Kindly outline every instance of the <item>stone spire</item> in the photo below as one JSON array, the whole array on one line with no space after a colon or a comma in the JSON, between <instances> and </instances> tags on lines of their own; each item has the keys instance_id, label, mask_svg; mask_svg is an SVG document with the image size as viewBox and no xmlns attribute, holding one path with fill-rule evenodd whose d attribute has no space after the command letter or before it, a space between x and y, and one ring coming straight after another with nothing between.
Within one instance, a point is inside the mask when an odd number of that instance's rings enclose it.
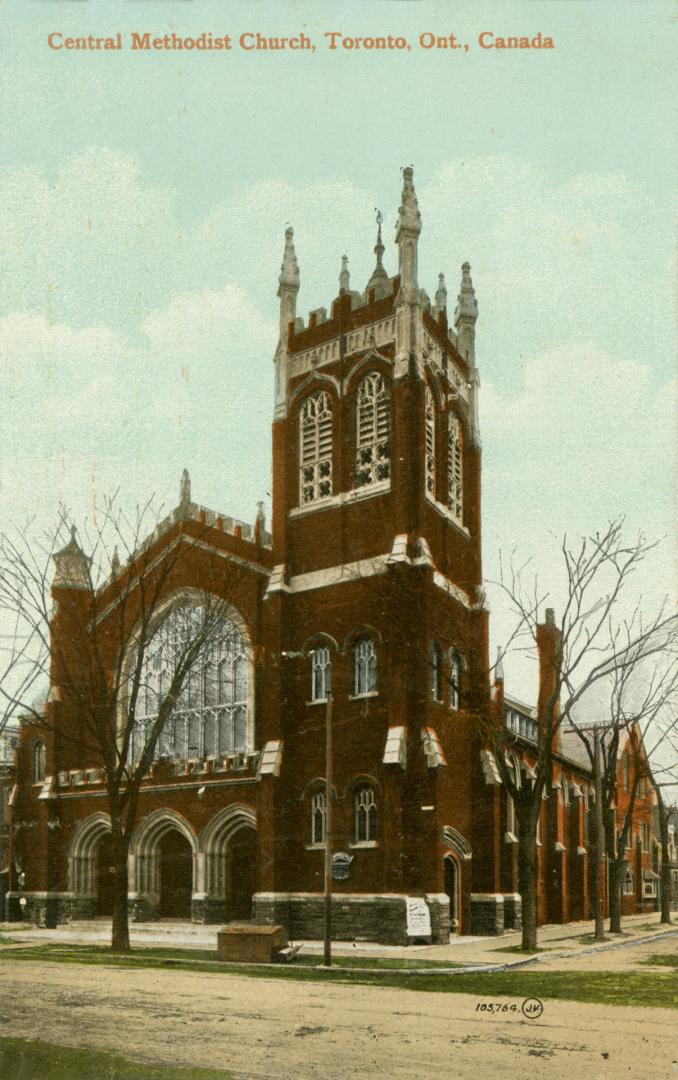
<instances>
[{"instance_id":1,"label":"stone spire","mask_svg":"<svg viewBox=\"0 0 678 1080\"><path fill-rule=\"evenodd\" d=\"M421 227L421 217L418 206L413 180L413 167L405 167L403 171L403 188L395 239L399 247L399 260L400 288L404 299L409 300L418 287L417 245Z\"/></svg>"},{"instance_id":2,"label":"stone spire","mask_svg":"<svg viewBox=\"0 0 678 1080\"><path fill-rule=\"evenodd\" d=\"M84 554L77 541L77 531L76 526L72 524L70 540L64 548L54 554L55 571L52 583L52 588L68 588L86 590L91 588L89 569L92 560Z\"/></svg>"},{"instance_id":3,"label":"stone spire","mask_svg":"<svg viewBox=\"0 0 678 1080\"><path fill-rule=\"evenodd\" d=\"M447 307L447 290L446 288L444 274L440 272L438 280L438 287L435 296L435 304L438 312L445 311Z\"/></svg>"},{"instance_id":4,"label":"stone spire","mask_svg":"<svg viewBox=\"0 0 678 1080\"><path fill-rule=\"evenodd\" d=\"M383 216L378 209L376 212L376 219L378 227L377 236L377 240L374 250L376 257L376 265L367 286L368 291L374 289L376 294L380 292L380 287L384 284L388 284L388 275L383 266L383 256L385 249L382 240L382 228Z\"/></svg>"},{"instance_id":5,"label":"stone spire","mask_svg":"<svg viewBox=\"0 0 678 1080\"><path fill-rule=\"evenodd\" d=\"M111 559L111 575L114 579L120 574L121 568L121 564L117 545L115 545Z\"/></svg>"},{"instance_id":6,"label":"stone spire","mask_svg":"<svg viewBox=\"0 0 678 1080\"><path fill-rule=\"evenodd\" d=\"M350 291L350 273L348 267L348 256L344 254L341 261L341 269L339 278L340 296Z\"/></svg>"},{"instance_id":7,"label":"stone spire","mask_svg":"<svg viewBox=\"0 0 678 1080\"><path fill-rule=\"evenodd\" d=\"M455 326L458 336L458 348L461 355L466 359L470 366L474 367L475 355L475 326L478 316L478 306L471 276L471 268L469 263L465 262L462 266L462 273L460 289L455 315Z\"/></svg>"},{"instance_id":8,"label":"stone spire","mask_svg":"<svg viewBox=\"0 0 678 1080\"><path fill-rule=\"evenodd\" d=\"M279 326L279 338L274 357L275 371L274 418L278 419L286 415L287 407L288 373L287 354L289 325L296 320L296 303L300 282L299 268L293 240L294 232L289 224L285 231L285 244L277 294L280 299Z\"/></svg>"},{"instance_id":9,"label":"stone spire","mask_svg":"<svg viewBox=\"0 0 678 1080\"><path fill-rule=\"evenodd\" d=\"M191 502L191 483L189 474L187 469L184 467L180 482L179 505L181 507L188 507Z\"/></svg>"},{"instance_id":10,"label":"stone spire","mask_svg":"<svg viewBox=\"0 0 678 1080\"><path fill-rule=\"evenodd\" d=\"M293 240L294 232L292 227L288 226L285 231L285 244L277 294L280 299L280 341L286 343L288 326L294 319L296 315L296 297L299 290L300 282L299 268Z\"/></svg>"}]
</instances>

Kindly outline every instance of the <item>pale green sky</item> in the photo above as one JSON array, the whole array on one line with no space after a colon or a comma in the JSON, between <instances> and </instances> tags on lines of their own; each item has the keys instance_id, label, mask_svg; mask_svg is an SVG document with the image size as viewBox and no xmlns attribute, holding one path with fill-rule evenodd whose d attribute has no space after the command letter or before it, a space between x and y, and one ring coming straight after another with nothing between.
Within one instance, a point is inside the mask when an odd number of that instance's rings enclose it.
<instances>
[{"instance_id":1,"label":"pale green sky","mask_svg":"<svg viewBox=\"0 0 678 1080\"><path fill-rule=\"evenodd\" d=\"M394 271L393 231L402 165L413 164L422 218L420 282L431 294L442 269L453 301L462 260L470 260L479 301L478 358L482 379L485 565L494 574L497 550L520 544L546 579L555 573L552 536L596 528L620 512L655 536L672 531L675 393L674 243L676 10L674 4L646 2L347 3L101 2L94 0L6 0L0 7L0 357L5 407L0 418L0 526L22 522L31 511L48 520L61 497L80 521L91 512L93 494L121 489L130 501L153 493L172 504L183 465L191 470L196 500L250 520L269 487L269 429L277 313L275 293L285 222L295 224L303 312L332 300L342 252L349 253L354 287L363 288L371 269L375 206L385 213L388 270ZM100 35L132 32L306 34L316 43L316 52L122 53L50 51L46 34ZM355 36L402 34L413 44L410 52L329 51L325 31ZM476 44L479 32L553 36L553 51L484 51ZM653 596L675 589L670 542L641 584ZM422 50L417 37L422 33L455 34L470 50ZM499 639L509 623L496 596L492 628Z\"/></svg>"}]
</instances>

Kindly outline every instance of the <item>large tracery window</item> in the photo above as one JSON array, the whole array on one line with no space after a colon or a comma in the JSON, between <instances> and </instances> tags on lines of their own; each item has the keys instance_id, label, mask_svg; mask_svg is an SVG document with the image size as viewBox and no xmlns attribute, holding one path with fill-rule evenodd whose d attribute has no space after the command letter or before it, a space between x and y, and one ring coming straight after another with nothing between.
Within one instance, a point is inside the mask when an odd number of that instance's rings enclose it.
<instances>
[{"instance_id":1,"label":"large tracery window","mask_svg":"<svg viewBox=\"0 0 678 1080\"><path fill-rule=\"evenodd\" d=\"M426 387L425 398L425 481L427 494L433 497L435 496L435 415L433 395L429 387Z\"/></svg>"},{"instance_id":2,"label":"large tracery window","mask_svg":"<svg viewBox=\"0 0 678 1080\"><path fill-rule=\"evenodd\" d=\"M304 505L332 496L332 407L329 395L324 392L318 392L305 399L300 412L300 504Z\"/></svg>"},{"instance_id":3,"label":"large tracery window","mask_svg":"<svg viewBox=\"0 0 678 1080\"><path fill-rule=\"evenodd\" d=\"M462 523L463 517L463 447L460 421L453 413L449 417L448 440L448 508L456 520Z\"/></svg>"},{"instance_id":4,"label":"large tracery window","mask_svg":"<svg viewBox=\"0 0 678 1080\"><path fill-rule=\"evenodd\" d=\"M155 757L188 758L213 757L247 751L248 660L243 636L229 619L223 618L204 646L186 677L176 704L165 723L156 746ZM132 744L132 759L138 760L151 727L169 691L174 674L187 646L204 627L204 607L186 602L175 604L148 642L143 662Z\"/></svg>"},{"instance_id":5,"label":"large tracery window","mask_svg":"<svg viewBox=\"0 0 678 1080\"><path fill-rule=\"evenodd\" d=\"M388 387L382 375L373 371L363 379L358 389L356 404L356 488L368 486L390 479L390 397Z\"/></svg>"}]
</instances>

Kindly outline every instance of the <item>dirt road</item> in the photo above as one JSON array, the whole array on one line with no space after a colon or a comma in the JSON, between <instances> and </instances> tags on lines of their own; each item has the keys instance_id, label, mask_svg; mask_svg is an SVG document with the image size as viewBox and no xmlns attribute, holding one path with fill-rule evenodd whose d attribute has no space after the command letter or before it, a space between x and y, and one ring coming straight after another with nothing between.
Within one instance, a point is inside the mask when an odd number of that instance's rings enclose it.
<instances>
[{"instance_id":1,"label":"dirt road","mask_svg":"<svg viewBox=\"0 0 678 1080\"><path fill-rule=\"evenodd\" d=\"M649 1008L637 1009L545 1001L542 1017L529 1022L520 1015L498 1016L476 1013L476 996L190 973L31 963L0 962L0 1032L78 1046L118 1050L143 1060L226 1068L240 1077L345 1080L396 1078L479 1080L504 1073L518 1080L555 1080L583 1074L590 1080L641 1076L646 1080L678 1078L678 1050L675 1037L676 1011Z\"/></svg>"}]
</instances>

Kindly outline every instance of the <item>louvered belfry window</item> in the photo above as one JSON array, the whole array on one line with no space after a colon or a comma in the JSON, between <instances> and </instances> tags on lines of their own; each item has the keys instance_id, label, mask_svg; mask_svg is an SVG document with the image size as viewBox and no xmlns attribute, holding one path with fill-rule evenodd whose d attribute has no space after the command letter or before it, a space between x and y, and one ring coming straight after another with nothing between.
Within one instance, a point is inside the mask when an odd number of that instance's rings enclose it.
<instances>
[{"instance_id":1,"label":"louvered belfry window","mask_svg":"<svg viewBox=\"0 0 678 1080\"><path fill-rule=\"evenodd\" d=\"M304 401L300 415L300 504L305 505L332 496L332 405L328 393L319 392L310 396Z\"/></svg>"},{"instance_id":2,"label":"louvered belfry window","mask_svg":"<svg viewBox=\"0 0 678 1080\"><path fill-rule=\"evenodd\" d=\"M356 406L357 432L355 488L369 486L390 479L390 396L388 387L382 375L372 372L363 379L358 389Z\"/></svg>"},{"instance_id":3,"label":"louvered belfry window","mask_svg":"<svg viewBox=\"0 0 678 1080\"><path fill-rule=\"evenodd\" d=\"M435 422L434 401L432 391L427 386L425 396L425 481L427 494L435 497Z\"/></svg>"},{"instance_id":4,"label":"louvered belfry window","mask_svg":"<svg viewBox=\"0 0 678 1080\"><path fill-rule=\"evenodd\" d=\"M461 428L460 421L453 413L449 417L448 442L448 508L459 523L463 522L463 465L462 461L463 451Z\"/></svg>"}]
</instances>

